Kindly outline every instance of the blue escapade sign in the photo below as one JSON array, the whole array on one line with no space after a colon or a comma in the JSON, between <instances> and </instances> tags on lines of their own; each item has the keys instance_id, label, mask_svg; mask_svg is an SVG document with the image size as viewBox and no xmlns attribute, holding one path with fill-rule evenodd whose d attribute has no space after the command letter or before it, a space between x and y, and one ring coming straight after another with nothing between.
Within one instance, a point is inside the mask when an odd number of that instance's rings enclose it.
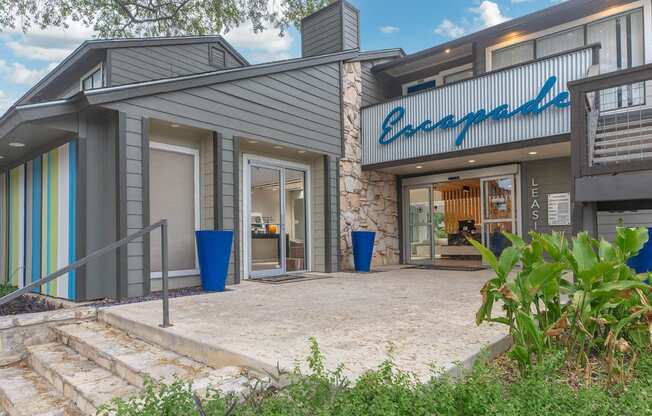
<instances>
[{"instance_id":1,"label":"blue escapade sign","mask_svg":"<svg viewBox=\"0 0 652 416\"><path fill-rule=\"evenodd\" d=\"M444 130L463 126L455 141L455 146L459 146L463 143L469 129L474 125L480 124L488 120L498 121L509 119L519 114L523 116L540 114L551 107L562 109L570 106L569 93L565 91L558 94L551 100L543 104L545 98L557 82L557 76L551 76L546 81L535 98L526 102L512 111L508 104L499 105L490 111L482 109L467 114L458 120L452 113L435 122L428 119L415 126L408 124L393 135L391 133L406 115L406 108L399 106L388 113L382 124L382 132L378 142L382 145L386 145L404 136L408 138L413 136L420 132L431 132L438 128Z\"/></svg>"}]
</instances>

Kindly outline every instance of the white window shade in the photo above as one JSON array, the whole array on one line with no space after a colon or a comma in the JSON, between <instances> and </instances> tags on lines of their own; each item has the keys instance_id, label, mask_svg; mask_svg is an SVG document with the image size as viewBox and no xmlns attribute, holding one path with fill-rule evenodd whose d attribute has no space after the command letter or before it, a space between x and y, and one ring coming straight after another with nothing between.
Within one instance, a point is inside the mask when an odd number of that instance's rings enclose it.
<instances>
[{"instance_id":1,"label":"white window shade","mask_svg":"<svg viewBox=\"0 0 652 416\"><path fill-rule=\"evenodd\" d=\"M534 59L534 42L529 41L495 51L492 54L492 69L496 70L521 63L523 63Z\"/></svg>"},{"instance_id":2,"label":"white window shade","mask_svg":"<svg viewBox=\"0 0 652 416\"><path fill-rule=\"evenodd\" d=\"M559 53L576 48L580 47L584 45L584 30L582 26L574 29L551 35L537 40L536 47L537 58L541 58Z\"/></svg>"}]
</instances>

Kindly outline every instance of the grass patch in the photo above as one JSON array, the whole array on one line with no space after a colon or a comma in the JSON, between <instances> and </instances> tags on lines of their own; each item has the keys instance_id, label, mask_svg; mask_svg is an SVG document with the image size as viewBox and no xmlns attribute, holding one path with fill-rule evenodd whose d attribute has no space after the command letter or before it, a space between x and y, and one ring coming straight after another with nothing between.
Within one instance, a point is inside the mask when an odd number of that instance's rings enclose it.
<instances>
[{"instance_id":1,"label":"grass patch","mask_svg":"<svg viewBox=\"0 0 652 416\"><path fill-rule=\"evenodd\" d=\"M0 284L0 298L5 296L17 290L17 287L9 285L4 284Z\"/></svg>"},{"instance_id":2,"label":"grass patch","mask_svg":"<svg viewBox=\"0 0 652 416\"><path fill-rule=\"evenodd\" d=\"M181 381L159 387L150 382L142 395L126 402L119 400L100 411L100 415L114 414L118 416L152 415L263 416L357 416L506 415L574 415L599 416L652 414L652 352L646 351L641 354L627 384L610 384L606 380L596 380L588 387L571 383L564 373L567 362L564 352L548 352L543 361L526 372L510 371L510 365L502 359L490 362L480 362L461 379L454 381L441 376L424 383L397 368L390 358L376 370L367 372L353 383L342 376L341 369L330 371L325 369L323 357L313 340L312 353L307 361L311 371L303 375L296 369L290 376L290 384L280 390L251 384L253 391L243 399L211 392L200 399L194 397L188 384ZM204 413L200 413L196 401L200 402Z\"/></svg>"}]
</instances>

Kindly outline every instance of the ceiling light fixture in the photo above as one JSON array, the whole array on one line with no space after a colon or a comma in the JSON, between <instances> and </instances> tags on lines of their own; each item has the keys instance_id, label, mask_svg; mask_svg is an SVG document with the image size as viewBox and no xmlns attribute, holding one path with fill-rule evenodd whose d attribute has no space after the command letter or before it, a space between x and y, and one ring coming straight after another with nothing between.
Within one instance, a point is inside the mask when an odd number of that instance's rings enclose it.
<instances>
[{"instance_id":1,"label":"ceiling light fixture","mask_svg":"<svg viewBox=\"0 0 652 416\"><path fill-rule=\"evenodd\" d=\"M283 149L285 148L282 146L274 146L274 149L280 149L278 150Z\"/></svg>"},{"instance_id":2,"label":"ceiling light fixture","mask_svg":"<svg viewBox=\"0 0 652 416\"><path fill-rule=\"evenodd\" d=\"M178 124L173 124L175 123L169 125L171 126L169 127L176 128L180 127L180 125Z\"/></svg>"},{"instance_id":3,"label":"ceiling light fixture","mask_svg":"<svg viewBox=\"0 0 652 416\"><path fill-rule=\"evenodd\" d=\"M10 141L9 146L14 147L24 147L25 145L24 143L18 142L11 142Z\"/></svg>"},{"instance_id":4,"label":"ceiling light fixture","mask_svg":"<svg viewBox=\"0 0 652 416\"><path fill-rule=\"evenodd\" d=\"M252 144L256 144L259 142L255 140L249 140L248 143Z\"/></svg>"},{"instance_id":5,"label":"ceiling light fixture","mask_svg":"<svg viewBox=\"0 0 652 416\"><path fill-rule=\"evenodd\" d=\"M476 160L472 159L467 162L470 163L473 164L471 163L476 163Z\"/></svg>"},{"instance_id":6,"label":"ceiling light fixture","mask_svg":"<svg viewBox=\"0 0 652 416\"><path fill-rule=\"evenodd\" d=\"M448 47L445 51L446 54L449 54L451 51L450 47L449 49Z\"/></svg>"},{"instance_id":7,"label":"ceiling light fixture","mask_svg":"<svg viewBox=\"0 0 652 416\"><path fill-rule=\"evenodd\" d=\"M304 154L307 152L304 150L299 150L298 153L300 154Z\"/></svg>"},{"instance_id":8,"label":"ceiling light fixture","mask_svg":"<svg viewBox=\"0 0 652 416\"><path fill-rule=\"evenodd\" d=\"M536 151L532 151L528 152L528 155L536 155L539 153Z\"/></svg>"},{"instance_id":9,"label":"ceiling light fixture","mask_svg":"<svg viewBox=\"0 0 652 416\"><path fill-rule=\"evenodd\" d=\"M421 169L424 167L420 165L418 165L417 167L416 165L416 169Z\"/></svg>"}]
</instances>

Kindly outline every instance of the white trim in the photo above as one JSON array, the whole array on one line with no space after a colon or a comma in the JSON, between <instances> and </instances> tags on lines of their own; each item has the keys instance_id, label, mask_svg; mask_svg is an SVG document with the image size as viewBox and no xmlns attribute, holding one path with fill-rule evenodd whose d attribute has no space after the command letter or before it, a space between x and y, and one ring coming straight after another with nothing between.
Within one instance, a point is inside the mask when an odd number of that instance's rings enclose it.
<instances>
[{"instance_id":1,"label":"white trim","mask_svg":"<svg viewBox=\"0 0 652 416\"><path fill-rule=\"evenodd\" d=\"M648 59L652 54L647 54L648 50L652 52L652 46L648 44L652 38L652 32L648 33L649 28L648 23L650 11L650 0L640 0L635 2L619 6L609 8L600 12L569 22L520 37L514 37L508 40L489 46L485 48L486 72L492 71L492 55L493 51L528 41L533 40L584 25L608 18L640 8L644 8L644 23L646 36L645 39L646 58L645 62L648 63Z\"/></svg>"},{"instance_id":2,"label":"white trim","mask_svg":"<svg viewBox=\"0 0 652 416\"><path fill-rule=\"evenodd\" d=\"M149 149L153 149L182 154L193 156L194 204L194 219L195 231L200 230L201 226L201 215L200 176L200 151L195 148L152 141L150 141ZM171 270L167 273L170 277L191 276L199 274L197 250L195 245L195 269L183 270ZM161 278L161 272L151 272L151 278Z\"/></svg>"},{"instance_id":3,"label":"white trim","mask_svg":"<svg viewBox=\"0 0 652 416\"><path fill-rule=\"evenodd\" d=\"M80 77L79 86L80 84L80 91L85 91L83 85L84 80L88 78L91 75L95 73L98 69L101 71L102 77L102 86L95 88L91 88L94 89L100 89L105 87L105 74L103 61L98 64L89 71Z\"/></svg>"},{"instance_id":4,"label":"white trim","mask_svg":"<svg viewBox=\"0 0 652 416\"><path fill-rule=\"evenodd\" d=\"M403 180L403 187L413 187L421 185L426 185L432 183L438 183L449 182L451 177L456 177L455 180L462 179L472 179L484 177L488 177L510 175L514 175L518 173L518 164L510 164L501 166L463 170L438 174L408 178Z\"/></svg>"},{"instance_id":5,"label":"white trim","mask_svg":"<svg viewBox=\"0 0 652 416\"><path fill-rule=\"evenodd\" d=\"M291 272L290 273L300 273L312 270L312 241L311 170L310 165L259 156L252 154L242 154L243 194L243 203L242 218L244 234L243 239L243 254L242 259L244 274L243 279L252 279L250 251L251 225L250 215L251 197L251 165L281 169L281 186L280 186L282 210L280 216L284 217L284 173L285 169L291 169L305 172L304 185L304 197L306 213L306 233L305 237L306 247L306 269L301 271ZM269 275L289 273L286 270L284 254L282 252L281 257L282 268L272 271ZM262 273L255 277L264 277ZM284 251L285 244L282 244L282 251ZM285 218L281 218L282 225Z\"/></svg>"}]
</instances>

